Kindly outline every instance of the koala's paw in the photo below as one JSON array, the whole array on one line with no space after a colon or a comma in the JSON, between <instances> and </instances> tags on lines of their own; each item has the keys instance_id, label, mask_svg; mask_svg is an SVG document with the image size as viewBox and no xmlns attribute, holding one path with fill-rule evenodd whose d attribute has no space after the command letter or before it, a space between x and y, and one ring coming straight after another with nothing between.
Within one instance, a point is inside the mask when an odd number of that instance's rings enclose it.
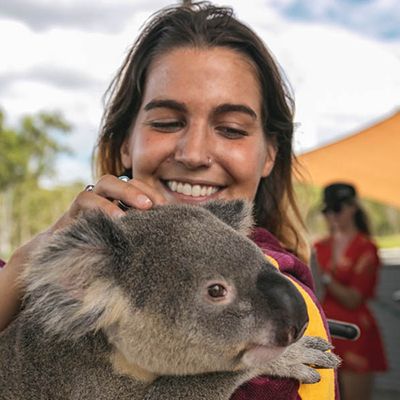
<instances>
[{"instance_id":1,"label":"koala's paw","mask_svg":"<svg viewBox=\"0 0 400 400\"><path fill-rule=\"evenodd\" d=\"M340 358L330 351L333 347L327 341L319 337L305 336L295 343L288 347L286 351L279 357L270 364L273 369L269 374L277 376L294 378L303 383L315 383L320 381L320 373L315 369L336 368L340 365Z\"/></svg>"}]
</instances>

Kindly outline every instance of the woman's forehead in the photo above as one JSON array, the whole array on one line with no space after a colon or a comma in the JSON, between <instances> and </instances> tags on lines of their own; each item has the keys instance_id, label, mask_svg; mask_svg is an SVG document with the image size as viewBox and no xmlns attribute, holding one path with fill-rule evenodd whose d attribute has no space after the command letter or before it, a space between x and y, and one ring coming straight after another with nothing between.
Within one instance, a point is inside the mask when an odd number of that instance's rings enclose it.
<instances>
[{"instance_id":1,"label":"woman's forehead","mask_svg":"<svg viewBox=\"0 0 400 400\"><path fill-rule=\"evenodd\" d=\"M185 102L199 97L203 100L230 103L234 100L247 103L251 108L255 108L259 114L261 106L261 92L257 72L251 61L241 53L232 49L222 47L208 48L185 48L176 49L156 57L150 66L147 77L145 90L144 103L159 98L172 98Z\"/></svg>"}]
</instances>

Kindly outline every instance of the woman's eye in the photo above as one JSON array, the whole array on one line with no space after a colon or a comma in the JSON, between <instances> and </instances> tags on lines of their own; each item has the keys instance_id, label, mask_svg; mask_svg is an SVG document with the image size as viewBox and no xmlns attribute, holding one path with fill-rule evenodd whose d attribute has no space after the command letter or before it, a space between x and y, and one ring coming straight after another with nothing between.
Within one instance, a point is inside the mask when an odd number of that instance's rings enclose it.
<instances>
[{"instance_id":1,"label":"woman's eye","mask_svg":"<svg viewBox=\"0 0 400 400\"><path fill-rule=\"evenodd\" d=\"M154 129L163 132L173 132L177 131L181 129L186 125L183 121L153 121L148 124Z\"/></svg>"},{"instance_id":2,"label":"woman's eye","mask_svg":"<svg viewBox=\"0 0 400 400\"><path fill-rule=\"evenodd\" d=\"M248 135L246 131L239 129L227 126L221 126L216 129L222 134L222 135L230 139L239 139L243 137Z\"/></svg>"}]
</instances>

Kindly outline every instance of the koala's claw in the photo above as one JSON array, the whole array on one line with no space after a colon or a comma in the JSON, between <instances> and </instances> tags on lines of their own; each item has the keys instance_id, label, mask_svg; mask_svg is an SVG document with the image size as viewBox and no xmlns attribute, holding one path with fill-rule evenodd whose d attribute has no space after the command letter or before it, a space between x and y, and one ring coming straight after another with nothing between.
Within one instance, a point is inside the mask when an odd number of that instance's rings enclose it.
<instances>
[{"instance_id":1,"label":"koala's claw","mask_svg":"<svg viewBox=\"0 0 400 400\"><path fill-rule=\"evenodd\" d=\"M298 380L302 383L312 384L317 383L321 380L321 377L319 372L315 369L311 367L307 366L303 364L299 364L301 365L296 366L295 370L292 371L293 376L290 376Z\"/></svg>"},{"instance_id":2,"label":"koala's claw","mask_svg":"<svg viewBox=\"0 0 400 400\"><path fill-rule=\"evenodd\" d=\"M301 358L303 364L307 364L316 368L336 368L340 363L340 358L333 353L328 351L333 349L333 346L328 342L320 337L316 337L306 336L299 340L298 344L302 353Z\"/></svg>"},{"instance_id":3,"label":"koala's claw","mask_svg":"<svg viewBox=\"0 0 400 400\"><path fill-rule=\"evenodd\" d=\"M320 337L310 336L305 336L298 342L302 342L302 346L309 348L317 349L318 350L325 351L333 349L333 347L329 342L324 339Z\"/></svg>"},{"instance_id":4,"label":"koala's claw","mask_svg":"<svg viewBox=\"0 0 400 400\"><path fill-rule=\"evenodd\" d=\"M330 351L333 348L331 344L324 339L319 337L305 336L297 342L290 346L285 354L296 363L300 362L317 368L336 368L340 363L340 358Z\"/></svg>"},{"instance_id":5,"label":"koala's claw","mask_svg":"<svg viewBox=\"0 0 400 400\"><path fill-rule=\"evenodd\" d=\"M303 383L315 383L320 381L320 375L316 369L335 368L340 364L340 358L330 351L332 347L330 343L319 337L305 336L295 343L289 346L286 351L269 365L264 373L277 376L284 376L296 379Z\"/></svg>"}]
</instances>

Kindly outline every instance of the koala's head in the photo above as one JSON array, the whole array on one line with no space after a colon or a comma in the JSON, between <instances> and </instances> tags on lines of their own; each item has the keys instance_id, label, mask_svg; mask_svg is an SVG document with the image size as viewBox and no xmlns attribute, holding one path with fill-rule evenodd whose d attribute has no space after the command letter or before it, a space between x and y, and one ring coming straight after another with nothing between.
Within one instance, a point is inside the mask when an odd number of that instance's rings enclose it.
<instances>
[{"instance_id":1,"label":"koala's head","mask_svg":"<svg viewBox=\"0 0 400 400\"><path fill-rule=\"evenodd\" d=\"M304 302L293 285L272 266L258 247L246 237L252 225L250 205L240 201L210 203L203 207L184 205L168 205L145 211L130 210L120 220L111 219L100 212L90 213L56 236L34 259L25 276L31 298L30 312L36 313L49 333L66 338L77 338L90 332L102 330L116 351L121 353L128 362L155 374L182 374L234 369L253 364L278 354L301 335L307 321L307 316Z\"/></svg>"}]
</instances>

